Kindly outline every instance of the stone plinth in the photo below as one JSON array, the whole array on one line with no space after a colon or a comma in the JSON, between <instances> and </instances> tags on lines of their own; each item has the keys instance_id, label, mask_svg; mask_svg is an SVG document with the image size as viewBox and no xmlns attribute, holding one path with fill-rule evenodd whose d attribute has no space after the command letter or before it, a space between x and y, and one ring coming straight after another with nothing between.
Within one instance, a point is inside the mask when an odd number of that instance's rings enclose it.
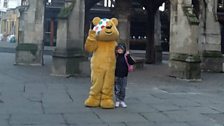
<instances>
[{"instance_id":1,"label":"stone plinth","mask_svg":"<svg viewBox=\"0 0 224 126\"><path fill-rule=\"evenodd\" d=\"M79 75L86 75L86 76L90 75L90 71L89 60L78 51L76 50L78 49L71 49L69 50L55 50L53 54L53 60L52 71L52 75L58 76L62 76Z\"/></svg>"},{"instance_id":2,"label":"stone plinth","mask_svg":"<svg viewBox=\"0 0 224 126\"><path fill-rule=\"evenodd\" d=\"M170 59L169 66L170 76L175 77L181 79L189 80L192 81L196 81L201 79L201 72L200 65L201 61L199 56L188 55L184 54L172 54L170 55Z\"/></svg>"},{"instance_id":3,"label":"stone plinth","mask_svg":"<svg viewBox=\"0 0 224 126\"><path fill-rule=\"evenodd\" d=\"M18 44L16 48L16 64L19 65L43 65L41 64L43 59L42 58L42 54L43 56L41 49L38 49L42 47L38 47L38 45L37 44L21 43L22 44Z\"/></svg>"},{"instance_id":4,"label":"stone plinth","mask_svg":"<svg viewBox=\"0 0 224 126\"><path fill-rule=\"evenodd\" d=\"M208 72L222 72L223 68L223 57L221 52L219 51L204 51L203 53L203 57L201 66L203 71Z\"/></svg>"}]
</instances>

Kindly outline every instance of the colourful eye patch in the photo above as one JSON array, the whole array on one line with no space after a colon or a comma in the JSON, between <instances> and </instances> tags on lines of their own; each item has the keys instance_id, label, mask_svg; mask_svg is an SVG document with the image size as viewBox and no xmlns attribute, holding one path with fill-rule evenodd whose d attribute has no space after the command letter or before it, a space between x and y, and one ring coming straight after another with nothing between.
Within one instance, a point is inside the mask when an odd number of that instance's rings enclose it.
<instances>
[{"instance_id":1,"label":"colourful eye patch","mask_svg":"<svg viewBox=\"0 0 224 126\"><path fill-rule=\"evenodd\" d=\"M100 24L98 24L95 26L94 26L93 30L96 31L97 34L101 33L99 32L102 31L103 28L107 26L107 25L110 20L105 18L104 19L100 19L102 20L98 23Z\"/></svg>"}]
</instances>

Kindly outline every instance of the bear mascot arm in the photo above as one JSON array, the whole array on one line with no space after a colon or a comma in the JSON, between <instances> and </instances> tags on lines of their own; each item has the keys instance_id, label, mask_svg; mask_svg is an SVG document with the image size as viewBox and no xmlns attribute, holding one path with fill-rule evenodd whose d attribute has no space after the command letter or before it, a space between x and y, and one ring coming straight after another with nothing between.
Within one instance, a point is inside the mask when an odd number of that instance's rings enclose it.
<instances>
[{"instance_id":1,"label":"bear mascot arm","mask_svg":"<svg viewBox=\"0 0 224 126\"><path fill-rule=\"evenodd\" d=\"M98 45L97 44L96 35L96 31L95 31L91 29L90 28L89 32L85 45L85 49L86 51L91 53L95 51L96 50ZM95 17L92 22L94 26L98 24L99 23L101 19L99 17Z\"/></svg>"},{"instance_id":2,"label":"bear mascot arm","mask_svg":"<svg viewBox=\"0 0 224 126\"><path fill-rule=\"evenodd\" d=\"M90 52L94 52L97 48L97 42L95 38L95 36L96 32L92 30L90 30L88 36L87 41L86 39L85 49L86 51L92 53Z\"/></svg>"}]
</instances>

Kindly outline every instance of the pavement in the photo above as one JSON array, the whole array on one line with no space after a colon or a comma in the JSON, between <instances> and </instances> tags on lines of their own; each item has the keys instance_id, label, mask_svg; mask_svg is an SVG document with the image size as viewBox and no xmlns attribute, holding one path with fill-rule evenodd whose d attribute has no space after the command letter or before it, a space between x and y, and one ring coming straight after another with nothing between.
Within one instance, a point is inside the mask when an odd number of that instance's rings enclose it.
<instances>
[{"instance_id":1,"label":"pavement","mask_svg":"<svg viewBox=\"0 0 224 126\"><path fill-rule=\"evenodd\" d=\"M51 56L47 55L44 57L45 61L45 65L32 67L30 66L20 66L14 65L15 53L0 53L1 60L0 61L0 126L224 126L224 78L222 73L202 73L203 80L199 82L189 82L172 78L168 76L168 66L167 61L159 65L145 65L144 70L138 70L130 74L128 79L127 94L126 100L128 107L126 108L107 109L95 108L86 108L83 104L84 101L88 96L90 84L90 77L75 77L67 78L51 76L51 69L50 69L52 61Z\"/></svg>"},{"instance_id":2,"label":"pavement","mask_svg":"<svg viewBox=\"0 0 224 126\"><path fill-rule=\"evenodd\" d=\"M0 52L13 53L17 52L16 51L16 49L17 43L11 43L4 41L0 41ZM44 48L44 54L47 55L51 55L53 50L54 50L54 47L46 46Z\"/></svg>"},{"instance_id":3,"label":"pavement","mask_svg":"<svg viewBox=\"0 0 224 126\"><path fill-rule=\"evenodd\" d=\"M189 82L169 77L168 65L166 60L162 64L152 65L145 65L143 70L137 70L129 74L128 81L126 102L128 106L127 108L106 109L96 108L86 108L83 104L84 101L88 96L90 84L90 77L72 77L68 78L51 76L51 69L52 59L50 55L44 55L45 66L21 66L13 65L15 61L15 53L6 53L1 47L0 58L1 56L0 65L0 126L224 126L224 73L202 73L202 81L198 82Z\"/></svg>"}]
</instances>

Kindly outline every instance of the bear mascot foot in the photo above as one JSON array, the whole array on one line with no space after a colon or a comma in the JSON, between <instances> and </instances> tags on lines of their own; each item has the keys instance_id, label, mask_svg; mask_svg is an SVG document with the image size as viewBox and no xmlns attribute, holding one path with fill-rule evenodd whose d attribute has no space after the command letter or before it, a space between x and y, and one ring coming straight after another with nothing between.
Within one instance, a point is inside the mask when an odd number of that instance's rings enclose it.
<instances>
[{"instance_id":1,"label":"bear mascot foot","mask_svg":"<svg viewBox=\"0 0 224 126\"><path fill-rule=\"evenodd\" d=\"M89 96L88 100L87 98L85 102L86 103L84 103L86 107L99 107L100 105L100 99L98 98L92 97L94 96Z\"/></svg>"},{"instance_id":2,"label":"bear mascot foot","mask_svg":"<svg viewBox=\"0 0 224 126\"><path fill-rule=\"evenodd\" d=\"M114 103L113 99L101 99L100 106L101 108L108 109L113 109L114 107Z\"/></svg>"}]
</instances>

